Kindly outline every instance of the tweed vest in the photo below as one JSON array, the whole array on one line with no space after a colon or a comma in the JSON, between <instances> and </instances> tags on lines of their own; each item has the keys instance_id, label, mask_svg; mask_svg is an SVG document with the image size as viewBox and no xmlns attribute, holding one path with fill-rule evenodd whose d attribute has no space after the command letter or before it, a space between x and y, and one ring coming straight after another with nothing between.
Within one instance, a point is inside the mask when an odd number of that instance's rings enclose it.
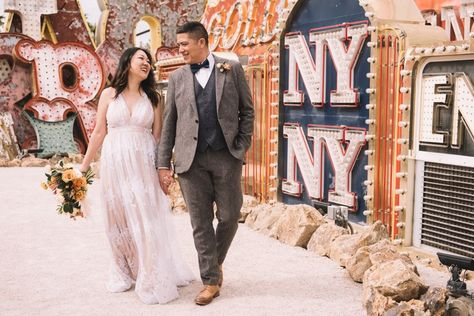
<instances>
[{"instance_id":1,"label":"tweed vest","mask_svg":"<svg viewBox=\"0 0 474 316\"><path fill-rule=\"evenodd\" d=\"M220 150L226 148L226 142L217 117L216 91L215 80L215 70L213 70L205 88L202 88L194 76L194 88L196 103L198 111L199 123L198 139L197 150L200 152L204 152L209 147L213 150Z\"/></svg>"}]
</instances>

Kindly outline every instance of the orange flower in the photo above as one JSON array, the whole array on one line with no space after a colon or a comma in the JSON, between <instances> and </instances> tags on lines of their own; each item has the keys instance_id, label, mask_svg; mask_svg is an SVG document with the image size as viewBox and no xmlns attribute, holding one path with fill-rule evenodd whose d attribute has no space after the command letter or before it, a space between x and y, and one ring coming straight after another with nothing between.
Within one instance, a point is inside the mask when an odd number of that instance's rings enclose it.
<instances>
[{"instance_id":1,"label":"orange flower","mask_svg":"<svg viewBox=\"0 0 474 316\"><path fill-rule=\"evenodd\" d=\"M78 190L79 189L85 189L86 185L87 185L87 181L85 177L81 177L73 180L73 185L74 189Z\"/></svg>"},{"instance_id":2,"label":"orange flower","mask_svg":"<svg viewBox=\"0 0 474 316\"><path fill-rule=\"evenodd\" d=\"M67 169L69 170L65 170L62 175L62 180L67 183L75 179L76 178L76 174L74 170L72 169Z\"/></svg>"},{"instance_id":3,"label":"orange flower","mask_svg":"<svg viewBox=\"0 0 474 316\"><path fill-rule=\"evenodd\" d=\"M41 186L44 190L47 190L48 189L48 185L44 182L43 183L42 181Z\"/></svg>"},{"instance_id":4,"label":"orange flower","mask_svg":"<svg viewBox=\"0 0 474 316\"><path fill-rule=\"evenodd\" d=\"M81 191L83 190L76 192L75 195L75 199L79 201L83 200L85 197L85 191Z\"/></svg>"}]
</instances>

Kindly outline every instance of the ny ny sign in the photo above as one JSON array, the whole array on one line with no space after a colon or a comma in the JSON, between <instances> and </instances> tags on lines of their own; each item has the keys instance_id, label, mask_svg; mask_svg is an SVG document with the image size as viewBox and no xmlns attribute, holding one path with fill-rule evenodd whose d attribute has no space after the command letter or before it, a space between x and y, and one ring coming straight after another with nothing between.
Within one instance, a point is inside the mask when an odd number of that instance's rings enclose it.
<instances>
[{"instance_id":1,"label":"ny ny sign","mask_svg":"<svg viewBox=\"0 0 474 316\"><path fill-rule=\"evenodd\" d=\"M325 90L326 68L326 50L330 53L337 75L337 84L336 89L330 92L330 104L337 107L356 107L359 103L359 91L354 86L354 68L358 60L362 46L367 36L367 21L355 23L349 23L328 27L313 29L309 31L309 43L315 46L315 56L313 60L304 36L300 33L289 33L285 35L285 45L289 52L288 90L284 92L283 101L285 105L304 105L304 93L298 89L298 72L300 73L311 103L314 107L322 107L326 101Z\"/></svg>"},{"instance_id":2,"label":"ny ny sign","mask_svg":"<svg viewBox=\"0 0 474 316\"><path fill-rule=\"evenodd\" d=\"M353 168L361 149L365 144L365 130L361 128L338 126L333 127L313 125L309 125L307 130L308 136L313 142L312 154L302 128L296 124L286 124L283 129L283 136L288 139L287 162L287 177L282 184L283 193L300 197L302 193L302 185L297 179L297 166L298 164L309 197L321 201L324 197L324 177L325 173L324 166L325 157L324 148L331 162L334 173L334 188L329 190L328 201L334 203L347 206L353 209L357 209L357 195L351 191L351 176Z\"/></svg>"}]
</instances>

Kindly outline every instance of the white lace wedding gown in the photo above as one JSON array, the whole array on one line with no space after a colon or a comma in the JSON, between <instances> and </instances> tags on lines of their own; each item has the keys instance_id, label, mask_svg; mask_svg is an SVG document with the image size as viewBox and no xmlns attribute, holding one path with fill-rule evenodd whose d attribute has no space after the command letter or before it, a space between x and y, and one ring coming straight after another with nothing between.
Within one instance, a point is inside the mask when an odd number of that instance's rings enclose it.
<instances>
[{"instance_id":1,"label":"white lace wedding gown","mask_svg":"<svg viewBox=\"0 0 474 316\"><path fill-rule=\"evenodd\" d=\"M129 113L126 102L121 94L110 103L106 114L108 131L102 147L100 176L102 201L105 211L106 231L112 251L112 261L107 289L112 292L120 292L128 290L135 282L135 290L141 301L147 304L166 303L178 297L177 286L187 285L194 277L180 255L173 226L168 198L161 189L154 163L155 141L151 131L154 116L153 108L146 94L135 104L133 113Z\"/></svg>"}]
</instances>

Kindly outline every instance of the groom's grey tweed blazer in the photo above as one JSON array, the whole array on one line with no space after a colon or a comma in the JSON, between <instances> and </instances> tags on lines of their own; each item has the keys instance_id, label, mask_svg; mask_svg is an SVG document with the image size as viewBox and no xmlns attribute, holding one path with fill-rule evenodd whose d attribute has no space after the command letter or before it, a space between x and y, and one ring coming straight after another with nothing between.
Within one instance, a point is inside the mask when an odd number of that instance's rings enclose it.
<instances>
[{"instance_id":1,"label":"groom's grey tweed blazer","mask_svg":"<svg viewBox=\"0 0 474 316\"><path fill-rule=\"evenodd\" d=\"M175 172L179 174L187 171L193 162L197 146L199 121L194 90L194 77L189 65L184 65L170 74L163 119L163 124L158 152L157 163L158 168L171 168L172 150L174 146L174 164ZM245 154L250 146L253 129L254 113L251 94L248 85L244 84L245 74L240 63L215 56L216 99L218 120L224 135L227 146L231 154L236 158L244 161ZM230 65L230 69L222 72L216 66L224 63Z\"/></svg>"}]
</instances>

